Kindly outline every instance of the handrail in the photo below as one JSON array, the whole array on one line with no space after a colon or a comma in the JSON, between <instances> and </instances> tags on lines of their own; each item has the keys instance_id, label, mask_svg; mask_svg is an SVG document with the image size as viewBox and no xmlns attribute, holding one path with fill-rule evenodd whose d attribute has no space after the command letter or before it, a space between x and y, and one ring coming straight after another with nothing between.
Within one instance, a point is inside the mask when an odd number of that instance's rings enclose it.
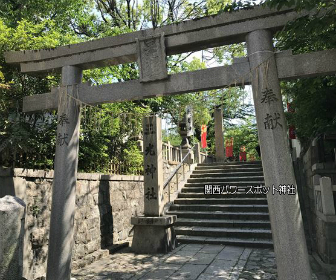
<instances>
[{"instance_id":1,"label":"handrail","mask_svg":"<svg viewBox=\"0 0 336 280\"><path fill-rule=\"evenodd\" d=\"M168 140L168 143L164 142L162 142L162 149L163 159L166 160L173 160L178 161L182 158L179 159L178 154L179 156L180 147L176 146L173 146Z\"/></svg>"},{"instance_id":2,"label":"handrail","mask_svg":"<svg viewBox=\"0 0 336 280\"><path fill-rule=\"evenodd\" d=\"M175 175L181 167L186 159L192 151L193 151L194 147L192 147L185 156L180 163L175 169L174 171L166 181L163 186L163 189L165 189Z\"/></svg>"}]
</instances>

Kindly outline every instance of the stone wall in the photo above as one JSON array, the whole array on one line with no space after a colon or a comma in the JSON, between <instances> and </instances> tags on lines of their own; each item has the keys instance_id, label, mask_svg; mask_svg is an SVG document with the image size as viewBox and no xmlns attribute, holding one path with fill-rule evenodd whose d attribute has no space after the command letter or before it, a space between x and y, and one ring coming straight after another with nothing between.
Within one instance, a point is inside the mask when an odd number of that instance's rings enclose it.
<instances>
[{"instance_id":1,"label":"stone wall","mask_svg":"<svg viewBox=\"0 0 336 280\"><path fill-rule=\"evenodd\" d=\"M319 155L321 152L317 144L313 142L313 143L305 153L301 154L299 159L294 164L296 167L297 179L301 192L302 201L304 205L303 213L305 212L304 218L305 222L305 232L311 244L312 251L317 253L323 262L327 264L336 264L336 216L326 216L318 212L315 205L315 200L313 176L316 175L330 177L333 185L336 185L336 170L334 162L322 162ZM334 198L336 198L336 194L334 191Z\"/></svg>"},{"instance_id":2,"label":"stone wall","mask_svg":"<svg viewBox=\"0 0 336 280\"><path fill-rule=\"evenodd\" d=\"M90 263L108 253L108 250L102 250L117 242L123 241L129 236L132 229L130 222L132 216L142 215L143 211L143 176L111 175L79 173L77 182L76 191L75 238L75 243L73 255L73 268L80 267ZM51 206L51 191L53 176L53 171L16 169L12 170L0 170L0 198L8 194L17 196L24 200L27 206L26 225L26 234L28 246L24 261L25 277L30 280L45 275L49 232L49 225Z\"/></svg>"}]
</instances>

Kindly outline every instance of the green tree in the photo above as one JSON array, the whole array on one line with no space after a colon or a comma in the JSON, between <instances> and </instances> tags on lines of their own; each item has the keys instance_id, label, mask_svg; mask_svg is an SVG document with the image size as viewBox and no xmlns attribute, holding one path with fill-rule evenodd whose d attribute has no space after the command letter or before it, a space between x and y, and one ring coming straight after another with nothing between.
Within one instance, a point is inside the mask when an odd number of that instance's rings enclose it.
<instances>
[{"instance_id":1,"label":"green tree","mask_svg":"<svg viewBox=\"0 0 336 280\"><path fill-rule=\"evenodd\" d=\"M55 144L55 113L22 114L22 100L24 96L48 92L51 86L59 85L60 75L49 75L45 77L35 77L21 73L16 69L5 64L3 56L4 51L48 48L131 32L145 28L154 27L217 13L225 10L229 1L203 0L199 1L173 0L162 1L146 0L141 3L135 0L117 1L102 0L48 1L13 0L7 5L0 3L0 86L1 107L0 132L1 140L10 139L9 143L2 155L0 164L23 166L28 168L49 166L53 163ZM80 147L79 170L88 171L106 171L111 160L139 163L140 154L136 148L136 132L141 130L141 116L153 112L163 115L168 113L177 125L187 104L194 104L196 127L211 120L211 113L217 101L227 105L229 101L221 100L217 92L210 91L202 93L193 93L179 96L150 99L138 101L102 105L94 109L83 108L84 121L82 126ZM132 63L84 71L84 81L90 81L96 84L125 81L138 78L138 70L135 63ZM170 73L195 70L205 68L205 63L197 59L187 62L188 53L170 57L168 63ZM244 54L243 44L209 50L210 57L205 59L215 59L220 63ZM121 115L126 112L132 113L123 123ZM95 118L100 120L99 129L95 129ZM226 117L234 116L233 111L228 110ZM130 124L134 129L124 130ZM226 91L221 91L224 97ZM43 158L36 157L43 154ZM89 162L85 159L93 159ZM235 102L232 98L231 103Z\"/></svg>"},{"instance_id":2,"label":"green tree","mask_svg":"<svg viewBox=\"0 0 336 280\"><path fill-rule=\"evenodd\" d=\"M287 113L289 123L295 125L298 138L305 148L309 146L311 139L321 133L336 131L336 108L335 104L336 96L336 91L335 86L336 80L334 76L300 79L281 83L282 88L287 100L291 101L296 113ZM305 0L301 1L285 0L268 0L264 3L273 8L292 7L298 11L303 9L308 10L310 14L288 24L282 31L277 34L276 47L281 50L292 49L294 54L311 52L335 48L336 46L335 28L336 24L336 5L335 1L323 0Z\"/></svg>"},{"instance_id":3,"label":"green tree","mask_svg":"<svg viewBox=\"0 0 336 280\"><path fill-rule=\"evenodd\" d=\"M257 153L256 148L258 145L258 135L257 130L256 123L253 123L251 119L247 119L245 123L229 128L225 132L225 139L230 139L231 137L234 139L233 153L235 158L239 160L239 154L241 147L245 146L247 157L247 161L252 155L256 160L260 160L260 159Z\"/></svg>"},{"instance_id":4,"label":"green tree","mask_svg":"<svg viewBox=\"0 0 336 280\"><path fill-rule=\"evenodd\" d=\"M1 78L2 86L0 88L0 134L1 140L8 144L1 152L0 164L11 166L16 163L23 162L30 168L46 166L53 160L55 137L53 132L55 128L55 121L51 120L49 115L41 113L28 115L22 113L22 100L24 96L35 94L44 93L48 91L50 87L58 83L59 77L34 77L20 73L17 69L10 67L4 63L4 59L3 55L5 51L13 50L41 48L49 48L59 44L67 43L71 43L75 41L71 36L62 34L55 26L53 22L49 20L36 24L23 20L14 27L7 26L2 18L0 18L0 54Z\"/></svg>"}]
</instances>

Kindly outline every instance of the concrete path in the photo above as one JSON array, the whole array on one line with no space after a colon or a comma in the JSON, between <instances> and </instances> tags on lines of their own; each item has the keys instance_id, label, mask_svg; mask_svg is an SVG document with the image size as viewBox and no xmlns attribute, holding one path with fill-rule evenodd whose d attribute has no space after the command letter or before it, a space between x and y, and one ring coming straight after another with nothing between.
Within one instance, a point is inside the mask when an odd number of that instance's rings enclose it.
<instances>
[{"instance_id":1,"label":"concrete path","mask_svg":"<svg viewBox=\"0 0 336 280\"><path fill-rule=\"evenodd\" d=\"M165 255L145 255L135 254L131 252L130 248L123 249L119 252L97 261L90 265L76 271L73 271L72 276L79 280L104 280L111 279L116 280L121 279L140 280L161 280L165 279L180 280L180 279L197 280L223 279L232 280L251 280L259 279L268 280L277 279L275 258L273 250L267 249L254 249L230 246L212 245L189 244L180 246L170 253ZM329 279L321 274L318 278L314 275L313 280L325 280Z\"/></svg>"}]
</instances>

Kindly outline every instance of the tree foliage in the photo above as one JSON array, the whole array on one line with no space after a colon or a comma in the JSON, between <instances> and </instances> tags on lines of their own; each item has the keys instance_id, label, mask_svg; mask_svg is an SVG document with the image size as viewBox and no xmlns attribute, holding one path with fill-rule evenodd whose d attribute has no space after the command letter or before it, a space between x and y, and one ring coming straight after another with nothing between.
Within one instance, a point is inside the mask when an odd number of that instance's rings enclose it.
<instances>
[{"instance_id":1,"label":"tree foliage","mask_svg":"<svg viewBox=\"0 0 336 280\"><path fill-rule=\"evenodd\" d=\"M182 0L146 0L142 1L130 0L123 1L109 0L54 0L46 1L12 0L0 3L0 141L9 143L1 153L0 164L8 166L13 165L29 168L52 167L55 145L56 112L28 114L22 114L22 98L26 96L49 92L51 87L59 84L60 76L53 74L42 77L35 77L21 73L14 67L5 64L3 55L6 50L25 50L49 48L116 35L191 19L214 14L227 10L231 1L205 0L196 1ZM107 171L111 161L131 163L136 166L140 166L142 161L136 142L141 129L141 116L151 113L156 113L162 116L167 115L177 127L186 106L192 104L194 108L194 118L197 135L200 136L200 125L209 123L211 129L212 113L214 106L223 106L225 110L225 118L243 118L251 113L251 109L246 106L239 108L238 96L245 93L240 89L227 89L219 91L210 91L136 101L101 105L94 109L82 107L83 117L80 139L79 171ZM168 57L168 67L170 73L196 70L205 68L205 61L213 60L221 64L227 63L235 56L244 56L244 44L211 49L203 53L202 59L189 60L190 53ZM135 63L131 63L84 71L84 81L90 81L96 85L120 81L125 81L138 78L138 70ZM95 120L99 119L99 127ZM174 141L178 142L178 135Z\"/></svg>"},{"instance_id":2,"label":"tree foliage","mask_svg":"<svg viewBox=\"0 0 336 280\"><path fill-rule=\"evenodd\" d=\"M233 150L234 158L239 159L239 153L242 147L245 147L248 161L252 156L256 160L260 160L260 159L257 153L256 148L258 145L258 136L256 124L250 119L246 119L245 122L230 128L225 131L225 139L233 138Z\"/></svg>"},{"instance_id":3,"label":"tree foliage","mask_svg":"<svg viewBox=\"0 0 336 280\"><path fill-rule=\"evenodd\" d=\"M336 91L335 86L336 80L335 76L325 76L327 77L308 78L285 82L281 84L285 97L292 103L295 113L287 113L289 124L295 125L296 129L297 135L304 147L308 146L313 138L321 133L331 132L336 130L336 108L335 104L336 96ZM290 23L280 32L277 35L276 47L281 50L292 49L294 54L318 51L335 48L336 44L335 27L336 29L336 2L327 0L268 0L264 3L273 8L280 9L284 7L292 7L298 11L305 10L309 10L309 14Z\"/></svg>"}]
</instances>

